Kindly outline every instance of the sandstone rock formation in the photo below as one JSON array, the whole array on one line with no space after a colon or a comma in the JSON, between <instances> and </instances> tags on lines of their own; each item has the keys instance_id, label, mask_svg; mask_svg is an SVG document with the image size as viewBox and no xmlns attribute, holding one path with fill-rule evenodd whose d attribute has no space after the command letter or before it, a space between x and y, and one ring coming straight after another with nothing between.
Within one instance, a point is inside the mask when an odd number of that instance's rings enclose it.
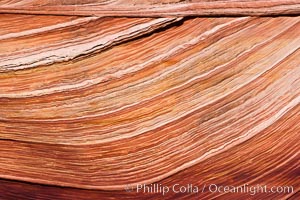
<instances>
[{"instance_id":1,"label":"sandstone rock formation","mask_svg":"<svg viewBox=\"0 0 300 200\"><path fill-rule=\"evenodd\" d=\"M128 1L88 1L84 4L77 1L33 1L6 0L0 2L0 89L0 199L300 199L299 161L300 155L300 16L285 16L281 14L299 14L300 1L159 1L141 1L134 5ZM225 185L267 185L268 189L273 186L293 186L293 192L259 192L254 195L245 192L229 193L212 192L207 189L210 184ZM200 186L200 192L169 192L164 195L158 192L148 192L125 191L133 188L138 184L158 184L172 188L175 184ZM189 17L198 14L212 17ZM234 17L225 15L249 15ZM247 14L266 16L254 17ZM65 14L70 16L52 15Z\"/></svg>"}]
</instances>

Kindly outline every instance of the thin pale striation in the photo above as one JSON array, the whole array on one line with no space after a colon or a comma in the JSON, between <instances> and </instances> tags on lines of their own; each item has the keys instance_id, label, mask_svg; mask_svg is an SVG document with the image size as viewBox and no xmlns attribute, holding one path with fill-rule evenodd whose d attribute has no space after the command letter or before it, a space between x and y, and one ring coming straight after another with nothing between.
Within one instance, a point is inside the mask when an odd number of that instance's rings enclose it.
<instances>
[{"instance_id":1,"label":"thin pale striation","mask_svg":"<svg viewBox=\"0 0 300 200\"><path fill-rule=\"evenodd\" d=\"M0 36L0 40L2 45L0 49L0 72L10 71L11 70L31 68L42 65L47 65L58 62L68 61L78 57L82 56L105 49L111 46L151 32L159 28L161 28L171 23L180 19L169 18L149 19L145 18L127 19L122 18L112 19L100 19L96 17L87 17L68 21L64 23L37 28L15 33L16 32L10 33ZM80 29L74 30L76 27L80 27ZM3 30L7 29L4 25Z\"/></svg>"},{"instance_id":2,"label":"thin pale striation","mask_svg":"<svg viewBox=\"0 0 300 200\"><path fill-rule=\"evenodd\" d=\"M128 1L108 1L92 0L78 5L78 1L64 1L6 0L0 2L0 11L25 12L31 13L65 14L74 16L0 14L0 195L0 199L298 199L300 195L299 163L300 141L300 16L254 17L219 17L215 18L181 17L147 18L140 16L193 15L208 15L212 12L217 15L236 15L248 9L254 15L260 15L263 9L269 9L268 14L298 14L298 1L195 1L139 1L136 11L127 10L132 4ZM127 192L123 189L140 183L149 185L156 183L171 187L175 184L186 185L247 185L293 186L294 193L258 193L254 196L246 193L214 193L207 191L196 193L168 193L163 196L159 193ZM122 10L106 10L102 16L97 15L102 8L114 8L113 5L123 5ZM104 16L123 16L122 12L141 18L109 17ZM207 13L200 13L201 9L208 8ZM78 17L87 13L93 16ZM41 8L37 13L35 6ZM232 6L234 13L229 12Z\"/></svg>"}]
</instances>

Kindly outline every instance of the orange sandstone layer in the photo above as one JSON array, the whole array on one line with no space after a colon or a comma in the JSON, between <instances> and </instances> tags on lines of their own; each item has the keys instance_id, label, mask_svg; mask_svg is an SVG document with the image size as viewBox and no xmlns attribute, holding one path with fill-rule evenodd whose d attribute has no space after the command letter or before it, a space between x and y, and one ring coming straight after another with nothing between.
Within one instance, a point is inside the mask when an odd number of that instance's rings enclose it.
<instances>
[{"instance_id":1,"label":"orange sandstone layer","mask_svg":"<svg viewBox=\"0 0 300 200\"><path fill-rule=\"evenodd\" d=\"M136 16L141 17L182 16L250 16L291 15L300 14L300 0L212 0L162 0L158 1L152 0L141 0L137 1L133 0L87 0L83 1L73 0L2 0L0 3L0 13L13 13L42 14L68 15L99 16Z\"/></svg>"},{"instance_id":2,"label":"orange sandstone layer","mask_svg":"<svg viewBox=\"0 0 300 200\"><path fill-rule=\"evenodd\" d=\"M300 134L300 17L285 17L195 18L117 18L11 15L0 15L0 179L0 198L5 199L196 199L278 199L298 199L300 187L299 170ZM193 193L145 193L127 192L123 189L140 183L171 186L175 184L186 185L191 184L201 186L205 184L236 185L289 185L294 187L294 193L260 193L252 197L247 193L212 193L208 191Z\"/></svg>"}]
</instances>

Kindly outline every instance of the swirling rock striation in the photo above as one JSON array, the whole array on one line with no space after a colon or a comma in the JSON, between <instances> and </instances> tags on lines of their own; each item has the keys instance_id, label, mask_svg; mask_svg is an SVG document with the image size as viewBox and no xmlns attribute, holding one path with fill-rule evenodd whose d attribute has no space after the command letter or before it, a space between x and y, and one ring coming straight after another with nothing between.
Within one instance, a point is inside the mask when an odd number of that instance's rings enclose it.
<instances>
[{"instance_id":1,"label":"swirling rock striation","mask_svg":"<svg viewBox=\"0 0 300 200\"><path fill-rule=\"evenodd\" d=\"M55 16L0 14L0 199L199 199L297 199L300 195L299 162L300 142L300 16L261 17L183 18L112 18L92 16ZM158 183L170 187L175 184L188 185L218 184L223 185L292 185L294 193L259 193L254 196L244 193L214 193L206 191L198 193L168 193L163 196L159 193L146 193L126 192L123 188L141 183L146 184ZM1 5L36 6L54 6L61 2L33 1L1 1ZM86 3L99 5L108 1L90 1ZM155 5L154 1L146 1L139 4ZM67 7L76 1L64 1ZM234 6L238 1L228 1ZM274 4L281 1L269 1ZM261 1L254 5L260 6Z\"/></svg>"}]
</instances>

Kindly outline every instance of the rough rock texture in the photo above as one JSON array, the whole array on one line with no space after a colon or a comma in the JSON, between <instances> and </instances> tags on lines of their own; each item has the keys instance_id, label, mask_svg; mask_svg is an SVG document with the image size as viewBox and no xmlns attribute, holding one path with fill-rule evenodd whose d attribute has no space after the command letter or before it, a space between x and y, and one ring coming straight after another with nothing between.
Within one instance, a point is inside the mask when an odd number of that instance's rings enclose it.
<instances>
[{"instance_id":1,"label":"rough rock texture","mask_svg":"<svg viewBox=\"0 0 300 200\"><path fill-rule=\"evenodd\" d=\"M0 14L0 199L296 199L300 199L300 154L300 16L253 17L218 17L203 18L193 17L121 18L42 15ZM271 9L264 15L298 10L299 1L268 1L263 8L264 1L248 1L229 1L218 3L218 1L169 1L163 2L176 10L176 6L194 3L200 6L232 6L237 14L235 5L253 5L251 12L260 15L259 9ZM213 193L202 187L210 184L227 185L242 185L293 186L293 193L281 192L258 193L254 195L247 193ZM135 187L138 184L158 184L171 187L175 184L200 186L201 191L180 193L169 192L164 195L157 193L129 192L123 189ZM57 11L62 11L70 5L77 5L79 1L7 1L0 1L2 7L16 7L14 12L30 6L42 6L39 12L46 12L50 5ZM126 7L128 2L92 0L78 6L79 14L86 12L95 5L95 14L101 5L121 3ZM156 1L140 1L137 6L157 6ZM280 12L271 6L287 2ZM168 14L162 5L160 12ZM195 9L183 14L199 12ZM120 13L108 11L108 15ZM228 14L225 8L222 14Z\"/></svg>"}]
</instances>

